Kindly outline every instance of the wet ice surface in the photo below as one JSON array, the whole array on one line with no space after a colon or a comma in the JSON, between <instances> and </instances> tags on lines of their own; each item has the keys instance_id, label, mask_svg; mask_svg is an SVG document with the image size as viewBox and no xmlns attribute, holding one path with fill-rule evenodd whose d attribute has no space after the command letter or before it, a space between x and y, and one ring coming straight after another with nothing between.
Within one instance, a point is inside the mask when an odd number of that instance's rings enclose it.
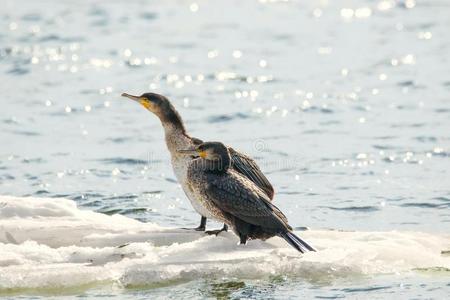
<instances>
[{"instance_id":1,"label":"wet ice surface","mask_svg":"<svg viewBox=\"0 0 450 300\"><path fill-rule=\"evenodd\" d=\"M4 1L0 14L0 78L2 84L2 112L0 116L0 195L63 197L74 199L81 208L109 214L119 213L135 219L170 227L196 226L199 220L176 182L169 164L159 121L143 108L118 96L124 91L137 94L152 90L169 96L182 115L191 134L207 140L220 140L255 157L277 190L275 202L287 215L292 225L358 231L402 231L448 233L450 229L449 157L450 153L450 62L449 5L443 1L375 1L339 3L323 1L294 2L236 1L228 5L218 2L133 1L119 2ZM284 276L257 281L235 277L210 282L202 273L195 281L153 289L126 291L119 289L86 293L93 298L107 293L123 296L163 296L168 290L176 296L193 290L192 296L217 296L228 291L236 296L261 298L272 297L284 298L305 295L324 297L353 297L381 295L399 291L410 297L438 295L448 289L448 270L436 274L387 275L331 282L319 288L303 277Z\"/></svg>"},{"instance_id":2,"label":"wet ice surface","mask_svg":"<svg viewBox=\"0 0 450 300\"><path fill-rule=\"evenodd\" d=\"M446 255L450 247L450 236L411 232L348 232L321 230L313 230L297 233L315 246L318 251L301 255L280 238L273 238L266 241L250 241L247 246L237 245L238 238L229 232L216 237L199 232L162 227L152 223L143 223L117 214L113 216L78 209L74 201L54 198L18 198L2 196L0 200L1 205L0 216L0 265L2 269L0 276L0 292L12 294L60 291L102 285L110 289L131 288L149 288L183 283L203 278L222 281L226 278L238 278L241 286L247 280L269 281L278 279L282 283L290 278L317 284L327 285L337 280L361 278L365 276L389 274L407 274L413 272L445 276L450 267L450 256Z\"/></svg>"}]
</instances>

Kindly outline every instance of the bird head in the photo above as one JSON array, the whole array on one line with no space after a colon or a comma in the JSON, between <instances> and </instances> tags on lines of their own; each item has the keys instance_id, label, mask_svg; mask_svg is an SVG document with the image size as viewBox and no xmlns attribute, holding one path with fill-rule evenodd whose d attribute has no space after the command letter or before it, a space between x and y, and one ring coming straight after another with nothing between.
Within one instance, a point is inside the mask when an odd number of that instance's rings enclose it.
<instances>
[{"instance_id":1,"label":"bird head","mask_svg":"<svg viewBox=\"0 0 450 300\"><path fill-rule=\"evenodd\" d=\"M159 118L163 124L171 124L185 132L184 126L182 120L180 116L174 107L169 100L164 96L159 94L153 93L145 93L140 96L136 96L125 93L123 93L122 96L130 99L140 104L145 108L150 111L154 114L159 117Z\"/></svg>"},{"instance_id":2,"label":"bird head","mask_svg":"<svg viewBox=\"0 0 450 300\"><path fill-rule=\"evenodd\" d=\"M169 106L170 104L169 100L165 97L161 95L154 93L145 93L140 96L136 96L125 93L121 95L141 104L143 107L157 115L159 115L163 112L165 108Z\"/></svg>"},{"instance_id":3,"label":"bird head","mask_svg":"<svg viewBox=\"0 0 450 300\"><path fill-rule=\"evenodd\" d=\"M178 152L182 154L189 155L196 157L199 157L210 163L206 165L205 164L205 168L213 171L223 171L229 168L231 163L231 159L229 151L227 147L223 143L219 142L205 142L192 149L179 149Z\"/></svg>"}]
</instances>

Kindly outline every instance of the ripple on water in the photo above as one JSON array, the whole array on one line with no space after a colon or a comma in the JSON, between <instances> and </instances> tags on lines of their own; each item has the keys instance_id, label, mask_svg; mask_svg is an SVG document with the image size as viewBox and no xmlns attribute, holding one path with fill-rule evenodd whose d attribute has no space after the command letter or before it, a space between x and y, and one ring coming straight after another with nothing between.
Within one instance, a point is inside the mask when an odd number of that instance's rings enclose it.
<instances>
[{"instance_id":1,"label":"ripple on water","mask_svg":"<svg viewBox=\"0 0 450 300\"><path fill-rule=\"evenodd\" d=\"M394 150L399 148L397 146L389 145L384 145L376 144L371 146L375 149L382 150Z\"/></svg>"},{"instance_id":2,"label":"ripple on water","mask_svg":"<svg viewBox=\"0 0 450 300\"><path fill-rule=\"evenodd\" d=\"M51 193L47 190L37 190L37 191L32 194L32 195L37 196L49 195ZM58 197L57 195L56 197Z\"/></svg>"},{"instance_id":3,"label":"ripple on water","mask_svg":"<svg viewBox=\"0 0 450 300\"><path fill-rule=\"evenodd\" d=\"M117 144L123 144L123 143L132 141L134 139L131 137L117 137L113 138L107 138L106 141L110 141Z\"/></svg>"},{"instance_id":4,"label":"ripple on water","mask_svg":"<svg viewBox=\"0 0 450 300\"><path fill-rule=\"evenodd\" d=\"M208 123L217 123L228 122L239 119L249 119L250 117L250 115L243 113L239 112L234 114L229 114L225 115L225 114L213 116L208 118Z\"/></svg>"},{"instance_id":5,"label":"ripple on water","mask_svg":"<svg viewBox=\"0 0 450 300\"><path fill-rule=\"evenodd\" d=\"M434 110L436 113L450 113L450 108L438 108Z\"/></svg>"},{"instance_id":6,"label":"ripple on water","mask_svg":"<svg viewBox=\"0 0 450 300\"><path fill-rule=\"evenodd\" d=\"M136 207L128 208L116 207L113 206L109 207L102 207L96 210L99 212L108 215L113 215L118 214L123 215L137 219L141 221L147 221L152 219L152 217L157 217L161 216L161 214L155 210L151 208L145 207ZM163 216L167 217L171 216L165 215ZM177 219L180 216L176 216Z\"/></svg>"},{"instance_id":7,"label":"ripple on water","mask_svg":"<svg viewBox=\"0 0 450 300\"><path fill-rule=\"evenodd\" d=\"M414 137L414 139L422 143L435 143L437 142L437 138L433 136L416 136L418 137Z\"/></svg>"},{"instance_id":8,"label":"ripple on water","mask_svg":"<svg viewBox=\"0 0 450 300\"><path fill-rule=\"evenodd\" d=\"M346 288L341 290L348 293L362 293L376 291L390 289L393 287L391 286L368 286L370 287L358 288Z\"/></svg>"},{"instance_id":9,"label":"ripple on water","mask_svg":"<svg viewBox=\"0 0 450 300\"><path fill-rule=\"evenodd\" d=\"M5 118L7 119L3 119L2 122L6 124L19 124L18 120L14 118Z\"/></svg>"},{"instance_id":10,"label":"ripple on water","mask_svg":"<svg viewBox=\"0 0 450 300\"><path fill-rule=\"evenodd\" d=\"M104 197L103 200L130 200L138 198L138 195L134 194L122 194L124 195L120 195L114 196Z\"/></svg>"},{"instance_id":11,"label":"ripple on water","mask_svg":"<svg viewBox=\"0 0 450 300\"><path fill-rule=\"evenodd\" d=\"M380 210L380 208L375 206L355 206L339 207L325 206L321 206L321 208L326 208L332 210L342 211L357 212L361 212L368 213L378 211Z\"/></svg>"},{"instance_id":12,"label":"ripple on water","mask_svg":"<svg viewBox=\"0 0 450 300\"><path fill-rule=\"evenodd\" d=\"M310 106L302 109L302 112L309 113L316 113L331 114L336 113L334 112L336 111L331 108L325 107L321 107L313 105Z\"/></svg>"},{"instance_id":13,"label":"ripple on water","mask_svg":"<svg viewBox=\"0 0 450 300\"><path fill-rule=\"evenodd\" d=\"M39 178L38 176L27 173L26 172L25 177L27 180L38 180Z\"/></svg>"},{"instance_id":14,"label":"ripple on water","mask_svg":"<svg viewBox=\"0 0 450 300\"><path fill-rule=\"evenodd\" d=\"M41 158L37 157L39 158L26 158L22 159L22 161L20 162L27 164L39 164L47 162L45 159Z\"/></svg>"},{"instance_id":15,"label":"ripple on water","mask_svg":"<svg viewBox=\"0 0 450 300\"><path fill-rule=\"evenodd\" d=\"M96 210L100 209L105 206L105 201L103 200L107 197L106 195L99 192L86 192L88 193L80 194L73 194L67 197L68 198L73 200L77 202L77 205L84 207L88 207L88 208Z\"/></svg>"},{"instance_id":16,"label":"ripple on water","mask_svg":"<svg viewBox=\"0 0 450 300\"><path fill-rule=\"evenodd\" d=\"M41 20L42 18L43 17L39 14L35 13L31 13L23 15L21 19L25 21L31 21L36 22Z\"/></svg>"},{"instance_id":17,"label":"ripple on water","mask_svg":"<svg viewBox=\"0 0 450 300\"><path fill-rule=\"evenodd\" d=\"M5 181L9 180L11 181L16 179L15 177L9 174L2 174L4 175L0 175L0 179Z\"/></svg>"},{"instance_id":18,"label":"ripple on water","mask_svg":"<svg viewBox=\"0 0 450 300\"><path fill-rule=\"evenodd\" d=\"M54 198L67 198L71 195L70 194L64 193L57 193L53 194L49 197Z\"/></svg>"},{"instance_id":19,"label":"ripple on water","mask_svg":"<svg viewBox=\"0 0 450 300\"><path fill-rule=\"evenodd\" d=\"M139 14L139 17L146 20L152 20L157 19L158 15L157 13L151 12L143 12Z\"/></svg>"},{"instance_id":20,"label":"ripple on water","mask_svg":"<svg viewBox=\"0 0 450 300\"><path fill-rule=\"evenodd\" d=\"M59 35L55 34L47 34L49 35L44 35L40 37L38 41L41 43L56 42L68 43L81 42L85 41L85 38L80 36L67 37L63 37Z\"/></svg>"},{"instance_id":21,"label":"ripple on water","mask_svg":"<svg viewBox=\"0 0 450 300\"><path fill-rule=\"evenodd\" d=\"M434 151L433 154L433 156L442 157L450 157L450 151Z\"/></svg>"},{"instance_id":22,"label":"ripple on water","mask_svg":"<svg viewBox=\"0 0 450 300\"><path fill-rule=\"evenodd\" d=\"M446 202L450 202L450 198L449 197L445 197L441 196L442 197L436 197L432 199L435 200Z\"/></svg>"},{"instance_id":23,"label":"ripple on water","mask_svg":"<svg viewBox=\"0 0 450 300\"><path fill-rule=\"evenodd\" d=\"M442 209L447 208L445 209L450 208L450 203L439 204L426 202L423 202L419 203L406 203L400 204L400 206L404 207L408 207L425 208Z\"/></svg>"},{"instance_id":24,"label":"ripple on water","mask_svg":"<svg viewBox=\"0 0 450 300\"><path fill-rule=\"evenodd\" d=\"M24 66L14 66L13 68L6 72L9 74L19 76L27 74L31 71L27 68L22 67Z\"/></svg>"},{"instance_id":25,"label":"ripple on water","mask_svg":"<svg viewBox=\"0 0 450 300\"><path fill-rule=\"evenodd\" d=\"M28 136L26 137L36 136L40 136L41 134L37 132L33 131L16 130L12 131L11 132L18 135Z\"/></svg>"},{"instance_id":26,"label":"ripple on water","mask_svg":"<svg viewBox=\"0 0 450 300\"><path fill-rule=\"evenodd\" d=\"M97 161L107 164L122 165L146 165L150 162L148 160L144 160L129 158L117 157L113 157L115 158L106 158L98 159Z\"/></svg>"}]
</instances>

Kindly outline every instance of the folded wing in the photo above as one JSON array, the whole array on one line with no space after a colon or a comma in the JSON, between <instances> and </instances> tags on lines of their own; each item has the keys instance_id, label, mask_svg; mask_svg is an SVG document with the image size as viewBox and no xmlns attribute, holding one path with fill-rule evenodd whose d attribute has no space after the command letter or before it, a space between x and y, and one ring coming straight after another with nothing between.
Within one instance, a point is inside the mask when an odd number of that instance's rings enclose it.
<instances>
[{"instance_id":1,"label":"folded wing","mask_svg":"<svg viewBox=\"0 0 450 300\"><path fill-rule=\"evenodd\" d=\"M269 228L273 230L292 230L287 223L287 219L283 213L275 206L270 201L267 195L260 190L254 183L236 172L230 172L225 176L217 176L208 182L206 192L215 205L225 212L250 224L261 226L265 228Z\"/></svg>"},{"instance_id":2,"label":"folded wing","mask_svg":"<svg viewBox=\"0 0 450 300\"><path fill-rule=\"evenodd\" d=\"M272 200L274 196L274 188L253 159L246 155L237 151L230 147L227 147L230 153L232 164L232 168L236 171L244 176L254 183L260 189L266 194L269 200ZM201 139L195 138L193 137L192 139L195 145L199 145L203 142Z\"/></svg>"},{"instance_id":3,"label":"folded wing","mask_svg":"<svg viewBox=\"0 0 450 300\"><path fill-rule=\"evenodd\" d=\"M273 187L269 181L265 176L256 163L253 159L237 151L230 147L228 148L232 159L232 165L235 170L243 175L253 182L268 196L269 200L272 200L274 195L274 191Z\"/></svg>"}]
</instances>

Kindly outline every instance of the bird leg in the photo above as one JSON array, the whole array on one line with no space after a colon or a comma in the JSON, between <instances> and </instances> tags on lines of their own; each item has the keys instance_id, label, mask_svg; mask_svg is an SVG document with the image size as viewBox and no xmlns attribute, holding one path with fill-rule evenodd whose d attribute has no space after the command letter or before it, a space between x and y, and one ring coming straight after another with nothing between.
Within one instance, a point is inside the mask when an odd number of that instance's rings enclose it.
<instances>
[{"instance_id":1,"label":"bird leg","mask_svg":"<svg viewBox=\"0 0 450 300\"><path fill-rule=\"evenodd\" d=\"M228 227L225 223L221 229L211 230L205 231L206 234L213 235L213 234L217 236L220 232L226 232L228 231Z\"/></svg>"},{"instance_id":2,"label":"bird leg","mask_svg":"<svg viewBox=\"0 0 450 300\"><path fill-rule=\"evenodd\" d=\"M194 228L181 228L187 230L201 231L205 231L206 227L207 218L202 216L201 219L200 225L198 227Z\"/></svg>"},{"instance_id":3,"label":"bird leg","mask_svg":"<svg viewBox=\"0 0 450 300\"><path fill-rule=\"evenodd\" d=\"M240 243L238 244L245 245L246 245L248 237L247 235L240 234Z\"/></svg>"}]
</instances>

